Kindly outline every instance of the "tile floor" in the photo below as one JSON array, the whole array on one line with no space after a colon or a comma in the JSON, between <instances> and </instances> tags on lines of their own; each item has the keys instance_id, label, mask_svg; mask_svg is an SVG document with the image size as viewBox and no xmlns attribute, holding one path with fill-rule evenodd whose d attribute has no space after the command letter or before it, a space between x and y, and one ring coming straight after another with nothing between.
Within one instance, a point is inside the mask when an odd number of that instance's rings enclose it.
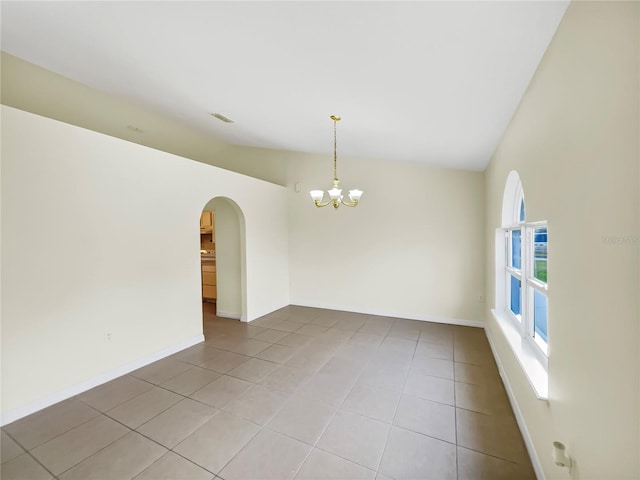
<instances>
[{"instance_id":1,"label":"tile floor","mask_svg":"<svg viewBox=\"0 0 640 480\"><path fill-rule=\"evenodd\" d=\"M363 479L504 480L536 479L483 331L479 329L301 307L289 306L248 324L216 317L205 303L204 328L207 341L1 428L1 471L3 480L78 479L114 480L311 479Z\"/></svg>"}]
</instances>

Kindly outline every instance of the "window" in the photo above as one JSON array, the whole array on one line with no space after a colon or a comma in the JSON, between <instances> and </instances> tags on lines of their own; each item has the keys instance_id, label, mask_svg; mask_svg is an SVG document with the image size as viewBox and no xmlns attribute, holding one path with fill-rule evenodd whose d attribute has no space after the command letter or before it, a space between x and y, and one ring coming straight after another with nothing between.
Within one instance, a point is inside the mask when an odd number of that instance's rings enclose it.
<instances>
[{"instance_id":1,"label":"window","mask_svg":"<svg viewBox=\"0 0 640 480\"><path fill-rule=\"evenodd\" d=\"M545 360L548 353L548 303L547 266L548 230L546 222L535 222L527 223L524 193L519 179L513 171L517 180L509 195L505 192L505 202L512 205L503 205L503 226L501 230L504 237L504 266L502 275L506 276L503 285L503 302L496 301L496 308L502 302L505 315L513 321L524 342L529 342L538 355Z\"/></svg>"},{"instance_id":2,"label":"window","mask_svg":"<svg viewBox=\"0 0 640 480\"><path fill-rule=\"evenodd\" d=\"M546 355L548 350L548 346L547 319L548 315L547 256L548 235L546 226L531 227L532 243L531 249L532 255L531 270L529 279L531 300L531 308L530 315L532 319L533 338Z\"/></svg>"},{"instance_id":3,"label":"window","mask_svg":"<svg viewBox=\"0 0 640 480\"><path fill-rule=\"evenodd\" d=\"M523 370L537 398L548 399L549 378L548 367L549 346L552 341L553 331L549 332L549 297L547 264L548 260L548 227L545 221L532 222L530 217L531 205L527 205L519 175L515 171L511 171L508 176L503 197L501 223L495 232L495 306L492 310L493 317Z\"/></svg>"}]
</instances>

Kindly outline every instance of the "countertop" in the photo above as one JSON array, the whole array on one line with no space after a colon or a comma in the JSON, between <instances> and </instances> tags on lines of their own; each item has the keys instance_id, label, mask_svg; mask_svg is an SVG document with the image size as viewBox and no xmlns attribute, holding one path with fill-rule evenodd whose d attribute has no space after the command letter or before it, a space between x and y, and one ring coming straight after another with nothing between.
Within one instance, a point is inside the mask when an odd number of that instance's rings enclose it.
<instances>
[{"instance_id":1,"label":"countertop","mask_svg":"<svg viewBox=\"0 0 640 480\"><path fill-rule=\"evenodd\" d=\"M201 250L201 261L204 262L215 262L216 258L215 251L209 251Z\"/></svg>"}]
</instances>

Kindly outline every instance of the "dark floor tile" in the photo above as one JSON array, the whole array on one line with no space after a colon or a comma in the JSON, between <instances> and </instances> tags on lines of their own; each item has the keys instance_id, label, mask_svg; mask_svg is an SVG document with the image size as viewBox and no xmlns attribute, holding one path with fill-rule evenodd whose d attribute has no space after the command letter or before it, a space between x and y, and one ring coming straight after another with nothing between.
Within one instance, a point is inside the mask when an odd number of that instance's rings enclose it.
<instances>
[{"instance_id":1,"label":"dark floor tile","mask_svg":"<svg viewBox=\"0 0 640 480\"><path fill-rule=\"evenodd\" d=\"M331 422L318 442L316 447L371 469L377 469L384 450L390 426L382 422L358 415L345 412L338 412Z\"/></svg>"},{"instance_id":2,"label":"dark floor tile","mask_svg":"<svg viewBox=\"0 0 640 480\"><path fill-rule=\"evenodd\" d=\"M172 448L189 435L199 428L211 418L219 412L217 409L193 400L187 398L179 402L136 429L142 434L168 448Z\"/></svg>"},{"instance_id":3,"label":"dark floor tile","mask_svg":"<svg viewBox=\"0 0 640 480\"><path fill-rule=\"evenodd\" d=\"M15 442L3 431L1 433L0 443L1 451L0 455L1 463L4 463L13 459L25 453L25 450L21 447Z\"/></svg>"},{"instance_id":4,"label":"dark floor tile","mask_svg":"<svg viewBox=\"0 0 640 480\"><path fill-rule=\"evenodd\" d=\"M14 458L2 464L0 471L0 477L4 480L53 480L53 476L35 460L30 455L25 453Z\"/></svg>"},{"instance_id":5,"label":"dark floor tile","mask_svg":"<svg viewBox=\"0 0 640 480\"><path fill-rule=\"evenodd\" d=\"M391 431L380 467L378 472L396 480L424 479L443 480L456 480L457 475L456 466L456 445L396 427L393 427Z\"/></svg>"},{"instance_id":6,"label":"dark floor tile","mask_svg":"<svg viewBox=\"0 0 640 480\"><path fill-rule=\"evenodd\" d=\"M536 477L530 462L520 463L515 463L504 460L461 447L457 447L458 461L458 480L535 480Z\"/></svg>"},{"instance_id":7,"label":"dark floor tile","mask_svg":"<svg viewBox=\"0 0 640 480\"><path fill-rule=\"evenodd\" d=\"M166 453L166 449L135 432L131 432L125 436L72 468L60 476L60 480L102 480L129 479L137 475Z\"/></svg>"},{"instance_id":8,"label":"dark floor tile","mask_svg":"<svg viewBox=\"0 0 640 480\"><path fill-rule=\"evenodd\" d=\"M32 455L49 470L56 475L60 474L127 434L130 430L119 423L103 415L101 415L43 444L31 451Z\"/></svg>"},{"instance_id":9,"label":"dark floor tile","mask_svg":"<svg viewBox=\"0 0 640 480\"><path fill-rule=\"evenodd\" d=\"M92 389L77 396L78 399L81 400L101 412L105 412L139 395L152 388L153 384L139 379L129 375L125 375Z\"/></svg>"},{"instance_id":10,"label":"dark floor tile","mask_svg":"<svg viewBox=\"0 0 640 480\"><path fill-rule=\"evenodd\" d=\"M457 445L506 460L518 463L525 463L529 460L524 444L514 416L504 415L488 415L458 408L456 412Z\"/></svg>"},{"instance_id":11,"label":"dark floor tile","mask_svg":"<svg viewBox=\"0 0 640 480\"><path fill-rule=\"evenodd\" d=\"M180 455L208 470L217 473L260 431L260 427L233 415L221 411L210 420L180 443L173 450Z\"/></svg>"},{"instance_id":12,"label":"dark floor tile","mask_svg":"<svg viewBox=\"0 0 640 480\"><path fill-rule=\"evenodd\" d=\"M220 476L226 480L245 480L250 479L273 480L288 480L292 479L310 452L311 447L298 441L268 430L262 430L245 447L220 473Z\"/></svg>"},{"instance_id":13,"label":"dark floor tile","mask_svg":"<svg viewBox=\"0 0 640 480\"><path fill-rule=\"evenodd\" d=\"M158 385L171 378L191 368L191 365L185 362L181 362L170 357L152 363L131 373L131 375L142 380Z\"/></svg>"},{"instance_id":14,"label":"dark floor tile","mask_svg":"<svg viewBox=\"0 0 640 480\"><path fill-rule=\"evenodd\" d=\"M4 431L11 435L21 446L28 450L40 445L73 428L78 426L99 415L99 412L77 399L69 399L37 412L3 427Z\"/></svg>"},{"instance_id":15,"label":"dark floor tile","mask_svg":"<svg viewBox=\"0 0 640 480\"><path fill-rule=\"evenodd\" d=\"M209 472L195 464L172 452L168 452L138 475L132 480L213 480L215 476Z\"/></svg>"},{"instance_id":16,"label":"dark floor tile","mask_svg":"<svg viewBox=\"0 0 640 480\"><path fill-rule=\"evenodd\" d=\"M183 399L184 397L168 390L159 387L155 387L108 411L107 415L132 429L136 428Z\"/></svg>"},{"instance_id":17,"label":"dark floor tile","mask_svg":"<svg viewBox=\"0 0 640 480\"><path fill-rule=\"evenodd\" d=\"M407 395L402 395L393 423L399 427L452 443L456 444L456 427L455 408L452 406L420 398Z\"/></svg>"}]
</instances>

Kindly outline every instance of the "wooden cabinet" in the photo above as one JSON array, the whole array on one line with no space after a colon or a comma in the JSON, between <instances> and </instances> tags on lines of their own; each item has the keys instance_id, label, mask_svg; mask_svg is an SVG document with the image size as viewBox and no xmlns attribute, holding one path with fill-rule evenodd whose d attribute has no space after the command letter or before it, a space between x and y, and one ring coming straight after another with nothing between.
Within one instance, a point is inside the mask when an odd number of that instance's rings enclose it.
<instances>
[{"instance_id":1,"label":"wooden cabinet","mask_svg":"<svg viewBox=\"0 0 640 480\"><path fill-rule=\"evenodd\" d=\"M217 299L217 287L216 268L215 264L206 262L208 263L202 263L202 293L203 299Z\"/></svg>"},{"instance_id":2,"label":"wooden cabinet","mask_svg":"<svg viewBox=\"0 0 640 480\"><path fill-rule=\"evenodd\" d=\"M214 218L214 211L203 211L201 215L200 224L200 234L207 234L209 233L213 234Z\"/></svg>"},{"instance_id":3,"label":"wooden cabinet","mask_svg":"<svg viewBox=\"0 0 640 480\"><path fill-rule=\"evenodd\" d=\"M201 260L202 294L203 300L217 300L217 280L215 258L214 216L214 211L203 211L200 220L201 252L202 256Z\"/></svg>"},{"instance_id":4,"label":"wooden cabinet","mask_svg":"<svg viewBox=\"0 0 640 480\"><path fill-rule=\"evenodd\" d=\"M202 281L203 285L216 285L216 273L214 272L207 272L203 270L202 275Z\"/></svg>"},{"instance_id":5,"label":"wooden cabinet","mask_svg":"<svg viewBox=\"0 0 640 480\"><path fill-rule=\"evenodd\" d=\"M201 215L200 224L201 228L209 226L210 228L213 224L213 212L211 211L203 211Z\"/></svg>"},{"instance_id":6,"label":"wooden cabinet","mask_svg":"<svg viewBox=\"0 0 640 480\"><path fill-rule=\"evenodd\" d=\"M202 291L203 299L208 300L213 300L217 299L217 286L215 285L203 285L202 287Z\"/></svg>"}]
</instances>

